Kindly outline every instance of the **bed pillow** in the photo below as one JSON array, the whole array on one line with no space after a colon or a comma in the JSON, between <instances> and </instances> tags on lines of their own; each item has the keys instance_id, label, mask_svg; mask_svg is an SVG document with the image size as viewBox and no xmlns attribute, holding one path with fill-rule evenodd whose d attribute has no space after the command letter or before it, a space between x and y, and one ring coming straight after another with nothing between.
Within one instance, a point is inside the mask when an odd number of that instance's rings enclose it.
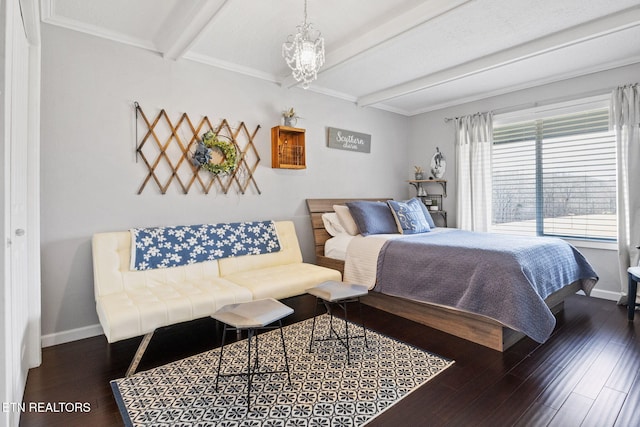
<instances>
[{"instance_id":1,"label":"bed pillow","mask_svg":"<svg viewBox=\"0 0 640 427\"><path fill-rule=\"evenodd\" d=\"M349 234L353 236L357 235L359 233L357 225L354 220L352 216L348 207L343 205L333 205L333 208L338 218L340 223L345 231Z\"/></svg>"},{"instance_id":2,"label":"bed pillow","mask_svg":"<svg viewBox=\"0 0 640 427\"><path fill-rule=\"evenodd\" d=\"M325 228L328 233L332 236L336 236L340 234L347 234L344 228L341 224L337 214L334 212L330 212L328 213L324 213L321 217Z\"/></svg>"},{"instance_id":3,"label":"bed pillow","mask_svg":"<svg viewBox=\"0 0 640 427\"><path fill-rule=\"evenodd\" d=\"M396 222L399 232L403 234L416 234L429 232L431 228L425 216L425 213L421 207L423 205L421 201L417 199L411 199L405 202L401 202L390 200L387 202Z\"/></svg>"},{"instance_id":4,"label":"bed pillow","mask_svg":"<svg viewBox=\"0 0 640 427\"><path fill-rule=\"evenodd\" d=\"M431 215L428 210L428 209L421 200L417 198L410 199L418 201L420 206L423 211L425 217L431 229L436 228L436 226Z\"/></svg>"},{"instance_id":5,"label":"bed pillow","mask_svg":"<svg viewBox=\"0 0 640 427\"><path fill-rule=\"evenodd\" d=\"M392 213L386 202L360 201L355 201L346 203L354 220L357 225L359 232L364 236L375 234L387 234L398 233L398 228Z\"/></svg>"}]
</instances>

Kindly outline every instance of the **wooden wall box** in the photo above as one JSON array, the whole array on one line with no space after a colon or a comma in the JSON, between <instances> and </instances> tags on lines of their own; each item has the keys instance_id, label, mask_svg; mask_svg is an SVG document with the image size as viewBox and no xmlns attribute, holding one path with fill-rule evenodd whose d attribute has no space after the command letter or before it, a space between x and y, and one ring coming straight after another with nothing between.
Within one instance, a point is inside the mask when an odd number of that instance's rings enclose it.
<instances>
[{"instance_id":1,"label":"wooden wall box","mask_svg":"<svg viewBox=\"0 0 640 427\"><path fill-rule=\"evenodd\" d=\"M272 153L272 168L297 169L306 169L305 129L283 126L274 126L271 131Z\"/></svg>"}]
</instances>

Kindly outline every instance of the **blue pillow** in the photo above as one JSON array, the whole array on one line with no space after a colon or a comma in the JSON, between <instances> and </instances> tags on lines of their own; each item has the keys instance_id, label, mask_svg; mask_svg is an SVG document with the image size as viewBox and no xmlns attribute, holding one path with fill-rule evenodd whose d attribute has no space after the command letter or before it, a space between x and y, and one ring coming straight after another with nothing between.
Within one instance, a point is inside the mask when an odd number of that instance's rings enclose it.
<instances>
[{"instance_id":1,"label":"blue pillow","mask_svg":"<svg viewBox=\"0 0 640 427\"><path fill-rule=\"evenodd\" d=\"M420 200L414 198L404 202L399 202L391 200L387 202L395 218L398 227L402 234L415 234L429 232L431 228L427 219L427 215L430 219L428 212L425 214L426 208Z\"/></svg>"},{"instance_id":2,"label":"blue pillow","mask_svg":"<svg viewBox=\"0 0 640 427\"><path fill-rule=\"evenodd\" d=\"M360 232L364 236L375 234L383 234L398 233L398 228L393 215L387 204L383 202L364 201L346 202L346 204Z\"/></svg>"},{"instance_id":3,"label":"blue pillow","mask_svg":"<svg viewBox=\"0 0 640 427\"><path fill-rule=\"evenodd\" d=\"M436 226L434 222L432 217L427 208L421 200L417 198L410 199L412 200L416 200L419 204L429 225L431 229L436 228Z\"/></svg>"}]
</instances>

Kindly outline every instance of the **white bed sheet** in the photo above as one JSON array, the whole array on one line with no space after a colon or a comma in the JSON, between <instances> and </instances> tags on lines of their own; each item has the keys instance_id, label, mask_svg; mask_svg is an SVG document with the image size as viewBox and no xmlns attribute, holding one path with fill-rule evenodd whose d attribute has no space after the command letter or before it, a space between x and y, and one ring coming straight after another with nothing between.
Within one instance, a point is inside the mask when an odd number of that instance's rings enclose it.
<instances>
[{"instance_id":1,"label":"white bed sheet","mask_svg":"<svg viewBox=\"0 0 640 427\"><path fill-rule=\"evenodd\" d=\"M330 258L345 261L347 252L348 245L355 236L344 233L345 234L339 234L335 236L330 238L325 242L324 249L324 255Z\"/></svg>"}]
</instances>

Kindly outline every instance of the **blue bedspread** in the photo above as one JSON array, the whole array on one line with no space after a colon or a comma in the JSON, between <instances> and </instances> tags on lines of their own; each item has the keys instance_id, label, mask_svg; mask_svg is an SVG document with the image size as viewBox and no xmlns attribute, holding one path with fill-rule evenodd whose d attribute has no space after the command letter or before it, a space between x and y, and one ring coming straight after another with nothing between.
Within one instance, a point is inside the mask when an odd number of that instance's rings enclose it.
<instances>
[{"instance_id":1,"label":"blue bedspread","mask_svg":"<svg viewBox=\"0 0 640 427\"><path fill-rule=\"evenodd\" d=\"M131 229L132 246L131 261L131 270L144 270L177 266L229 257L276 252L280 250L280 246L275 225L271 220L261 222L245 222L145 228Z\"/></svg>"},{"instance_id":2,"label":"blue bedspread","mask_svg":"<svg viewBox=\"0 0 640 427\"><path fill-rule=\"evenodd\" d=\"M455 230L439 233L429 233L388 241L383 247L378 258L376 291L386 294L453 307L492 318L515 330L522 332L541 344L548 339L555 327L555 318L544 302L545 298L559 289L579 280L587 296L599 278L583 255L575 248L561 239L542 237L523 237Z\"/></svg>"}]
</instances>

